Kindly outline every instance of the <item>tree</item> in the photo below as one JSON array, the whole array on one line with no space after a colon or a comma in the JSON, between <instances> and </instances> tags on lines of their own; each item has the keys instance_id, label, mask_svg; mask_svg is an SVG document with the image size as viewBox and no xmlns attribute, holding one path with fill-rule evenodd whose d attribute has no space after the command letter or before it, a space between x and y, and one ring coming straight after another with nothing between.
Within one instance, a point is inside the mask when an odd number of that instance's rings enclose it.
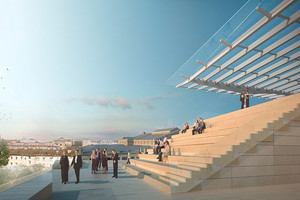
<instances>
[{"instance_id":1,"label":"tree","mask_svg":"<svg viewBox=\"0 0 300 200\"><path fill-rule=\"evenodd\" d=\"M8 164L9 160L9 150L7 146L7 144L5 140L1 139L0 142L0 166L4 166Z\"/></svg>"}]
</instances>

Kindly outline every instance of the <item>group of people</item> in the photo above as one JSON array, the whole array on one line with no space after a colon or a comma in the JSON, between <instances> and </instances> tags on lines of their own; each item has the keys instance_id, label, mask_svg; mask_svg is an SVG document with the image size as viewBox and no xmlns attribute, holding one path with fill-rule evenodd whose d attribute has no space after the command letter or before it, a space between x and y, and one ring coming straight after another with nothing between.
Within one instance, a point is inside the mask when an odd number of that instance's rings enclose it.
<instances>
[{"instance_id":1,"label":"group of people","mask_svg":"<svg viewBox=\"0 0 300 200\"><path fill-rule=\"evenodd\" d=\"M73 166L75 173L76 177L76 181L75 184L78 184L80 180L80 170L82 167L82 158L78 150L75 150L75 155L74 155L70 166L68 157L64 151L63 154L60 159L61 177L62 181L65 185L67 181L68 183L68 173L69 169ZM100 152L98 147L97 149L92 151L91 158L92 174L96 174L97 173L95 172L100 170L102 165L103 170L103 174L107 174L106 173L108 169L108 162L107 164L108 159L108 155L107 150L106 148L102 150L101 148ZM111 159L113 163L113 178L118 178L118 154L113 148Z\"/></svg>"},{"instance_id":2,"label":"group of people","mask_svg":"<svg viewBox=\"0 0 300 200\"><path fill-rule=\"evenodd\" d=\"M154 152L154 154L158 154L158 157L157 158L159 162L162 162L162 156L167 157L170 153L169 142L166 134L163 139L160 138L155 141L155 145L153 150ZM162 151L163 148L163 153Z\"/></svg>"},{"instance_id":3,"label":"group of people","mask_svg":"<svg viewBox=\"0 0 300 200\"><path fill-rule=\"evenodd\" d=\"M185 123L182 130L181 129L180 133L185 133L189 128L189 127L188 123Z\"/></svg>"},{"instance_id":4,"label":"group of people","mask_svg":"<svg viewBox=\"0 0 300 200\"><path fill-rule=\"evenodd\" d=\"M96 171L99 171L101 168L101 164L103 169L103 174L106 174L106 172L108 169L107 160L108 162L108 155L107 150L106 148L99 150L99 148L97 148L95 152L95 150L92 151L91 158L92 174L96 174Z\"/></svg>"},{"instance_id":5,"label":"group of people","mask_svg":"<svg viewBox=\"0 0 300 200\"><path fill-rule=\"evenodd\" d=\"M206 125L203 119L199 117L199 119L195 121L195 122L192 132L193 135L200 134L202 134L204 130L205 128L206 130Z\"/></svg>"},{"instance_id":6,"label":"group of people","mask_svg":"<svg viewBox=\"0 0 300 200\"><path fill-rule=\"evenodd\" d=\"M198 134L202 134L204 130L205 128L206 130L206 125L203 119L199 117L199 119L195 121L195 123L193 127L192 134L194 135ZM186 132L189 128L189 127L188 123L185 123L183 127L183 129L181 129L180 133L182 133L182 134Z\"/></svg>"},{"instance_id":7,"label":"group of people","mask_svg":"<svg viewBox=\"0 0 300 200\"><path fill-rule=\"evenodd\" d=\"M167 141L164 143L163 152L161 151L159 152L159 156L157 158L159 162L162 162L162 156L164 156L164 158L167 158L169 154L170 156L170 150L169 141Z\"/></svg>"},{"instance_id":8,"label":"group of people","mask_svg":"<svg viewBox=\"0 0 300 200\"><path fill-rule=\"evenodd\" d=\"M241 109L244 109L245 107L248 108L249 106L250 94L247 90L245 93L244 89L241 93L240 97L241 105Z\"/></svg>"},{"instance_id":9,"label":"group of people","mask_svg":"<svg viewBox=\"0 0 300 200\"><path fill-rule=\"evenodd\" d=\"M99 148L97 148L95 152L95 150L92 151L91 158L92 174L96 174L96 171L98 171L101 169L101 165L102 163L103 174L107 174L106 173L108 170L108 152L106 148L99 150ZM113 148L112 153L111 159L113 162L113 178L117 178L118 176L118 154Z\"/></svg>"},{"instance_id":10,"label":"group of people","mask_svg":"<svg viewBox=\"0 0 300 200\"><path fill-rule=\"evenodd\" d=\"M162 139L160 138L155 141L154 152L154 154L158 154L160 153L162 148L164 148L164 145L168 139L167 138L167 134L166 136L165 134L164 139Z\"/></svg>"}]
</instances>

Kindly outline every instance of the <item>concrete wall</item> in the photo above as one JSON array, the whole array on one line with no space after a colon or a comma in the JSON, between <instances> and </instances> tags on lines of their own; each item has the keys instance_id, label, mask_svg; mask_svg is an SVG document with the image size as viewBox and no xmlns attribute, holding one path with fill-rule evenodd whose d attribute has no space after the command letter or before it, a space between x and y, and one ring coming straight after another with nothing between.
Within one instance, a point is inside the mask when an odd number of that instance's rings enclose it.
<instances>
[{"instance_id":1,"label":"concrete wall","mask_svg":"<svg viewBox=\"0 0 300 200\"><path fill-rule=\"evenodd\" d=\"M289 125L288 129L283 131L274 131L274 133L268 141L260 142L253 148L241 155L229 165L223 168L212 176L205 180L192 190L209 190L214 189L235 188L257 186L279 184L300 183L300 121L292 121Z\"/></svg>"}]
</instances>

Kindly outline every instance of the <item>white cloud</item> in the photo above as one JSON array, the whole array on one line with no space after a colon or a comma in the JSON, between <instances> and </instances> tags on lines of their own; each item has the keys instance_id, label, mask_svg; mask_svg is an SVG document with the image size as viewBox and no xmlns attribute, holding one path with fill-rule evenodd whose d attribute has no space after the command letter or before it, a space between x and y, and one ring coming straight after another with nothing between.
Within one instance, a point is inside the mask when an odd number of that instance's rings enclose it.
<instances>
[{"instance_id":1,"label":"white cloud","mask_svg":"<svg viewBox=\"0 0 300 200\"><path fill-rule=\"evenodd\" d=\"M126 109L131 109L131 104L130 104L128 99L124 97L113 97L112 99L117 106L118 104L118 107L120 107L125 110Z\"/></svg>"},{"instance_id":2,"label":"white cloud","mask_svg":"<svg viewBox=\"0 0 300 200\"><path fill-rule=\"evenodd\" d=\"M66 99L65 102L67 103L80 102L90 106L97 105L101 107L107 107L120 108L124 110L129 109L133 108L132 107L127 97L109 97L111 98L103 97L83 97L77 98L71 97L73 98Z\"/></svg>"},{"instance_id":3,"label":"white cloud","mask_svg":"<svg viewBox=\"0 0 300 200\"><path fill-rule=\"evenodd\" d=\"M161 99L163 99L174 98L178 96L175 94L160 94L158 95L152 96L144 100L138 99L136 101L137 103L145 106L147 110L148 109L151 110L155 109L153 105L151 104L155 101Z\"/></svg>"}]
</instances>

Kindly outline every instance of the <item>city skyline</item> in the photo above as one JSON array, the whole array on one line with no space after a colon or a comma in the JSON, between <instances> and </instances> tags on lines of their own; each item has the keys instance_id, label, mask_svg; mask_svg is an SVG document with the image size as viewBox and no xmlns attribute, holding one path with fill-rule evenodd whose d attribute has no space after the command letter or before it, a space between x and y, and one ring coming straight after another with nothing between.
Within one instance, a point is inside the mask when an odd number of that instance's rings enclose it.
<instances>
[{"instance_id":1,"label":"city skyline","mask_svg":"<svg viewBox=\"0 0 300 200\"><path fill-rule=\"evenodd\" d=\"M3 0L0 4L0 36L2 44L0 48L0 74L2 78L0 84L0 118L4 119L0 125L0 135L5 138L35 138L39 139L64 137L69 138L109 138L119 139L125 136L135 136L144 132L151 132L160 128L181 127L186 122L193 123L197 117L209 118L239 109L239 96L188 91L183 89L176 89L174 85L167 84L168 78L228 20L248 1L233 0L226 2L217 0L213 3L205 1L190 1L189 5L182 1L158 1L138 1L116 2L99 1L91 3L76 1L52 2L34 1L30 4ZM254 105L268 101L264 99L253 98L250 103Z\"/></svg>"}]
</instances>

